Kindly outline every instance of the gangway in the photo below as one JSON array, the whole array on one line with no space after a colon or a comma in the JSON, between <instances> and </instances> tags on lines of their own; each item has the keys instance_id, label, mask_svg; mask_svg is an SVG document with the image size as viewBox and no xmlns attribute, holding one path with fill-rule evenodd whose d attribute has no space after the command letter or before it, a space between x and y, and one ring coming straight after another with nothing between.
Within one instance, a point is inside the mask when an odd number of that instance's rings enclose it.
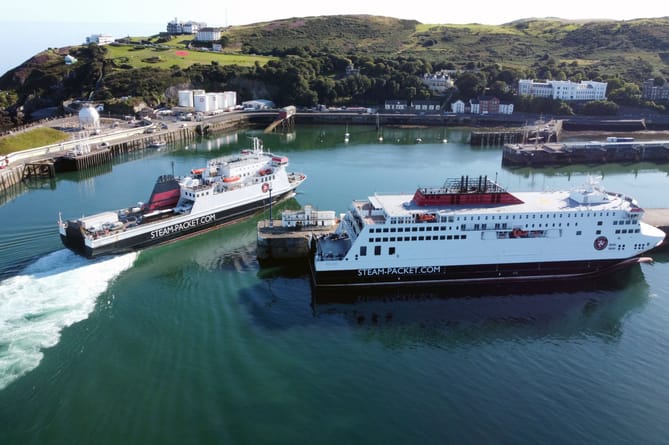
<instances>
[{"instance_id":1,"label":"gangway","mask_svg":"<svg viewBox=\"0 0 669 445\"><path fill-rule=\"evenodd\" d=\"M284 122L285 119L278 119L274 121L264 130L264 133L270 133L279 125L283 122Z\"/></svg>"}]
</instances>

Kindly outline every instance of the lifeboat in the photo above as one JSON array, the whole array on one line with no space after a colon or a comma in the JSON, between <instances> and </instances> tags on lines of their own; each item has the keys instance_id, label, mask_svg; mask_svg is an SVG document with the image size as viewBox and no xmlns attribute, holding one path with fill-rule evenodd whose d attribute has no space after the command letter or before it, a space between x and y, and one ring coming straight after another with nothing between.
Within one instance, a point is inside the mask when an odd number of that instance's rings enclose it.
<instances>
[{"instance_id":1,"label":"lifeboat","mask_svg":"<svg viewBox=\"0 0 669 445\"><path fill-rule=\"evenodd\" d=\"M270 168L265 168L258 171L259 175L263 176L266 175L270 174L274 171Z\"/></svg>"},{"instance_id":2,"label":"lifeboat","mask_svg":"<svg viewBox=\"0 0 669 445\"><path fill-rule=\"evenodd\" d=\"M523 230L519 228L514 228L512 232L512 237L517 238L527 237L528 236L528 232Z\"/></svg>"},{"instance_id":3,"label":"lifeboat","mask_svg":"<svg viewBox=\"0 0 669 445\"><path fill-rule=\"evenodd\" d=\"M223 182L228 183L235 182L239 180L241 178L238 176L229 176L231 177L227 177L223 178Z\"/></svg>"},{"instance_id":4,"label":"lifeboat","mask_svg":"<svg viewBox=\"0 0 669 445\"><path fill-rule=\"evenodd\" d=\"M201 168L197 169L193 169L191 170L191 174L196 175L201 175L205 170L205 168Z\"/></svg>"},{"instance_id":5,"label":"lifeboat","mask_svg":"<svg viewBox=\"0 0 669 445\"><path fill-rule=\"evenodd\" d=\"M429 214L420 214L422 215L418 215L418 221L425 222L431 222L436 220L436 219L435 215Z\"/></svg>"}]
</instances>

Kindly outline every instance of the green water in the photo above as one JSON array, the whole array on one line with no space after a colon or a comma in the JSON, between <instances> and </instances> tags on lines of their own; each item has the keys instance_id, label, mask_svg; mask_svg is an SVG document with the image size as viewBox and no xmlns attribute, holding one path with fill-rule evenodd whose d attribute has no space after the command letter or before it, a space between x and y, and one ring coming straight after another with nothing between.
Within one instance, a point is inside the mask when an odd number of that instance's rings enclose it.
<instances>
[{"instance_id":1,"label":"green water","mask_svg":"<svg viewBox=\"0 0 669 445\"><path fill-rule=\"evenodd\" d=\"M55 224L60 211L64 218L122 207L147 199L156 177L165 172L184 173L209 159L250 146L247 137L259 132L243 132L186 146L137 154L94 172L69 174L31 184L5 197L0 213L0 444L215 444L337 444L348 443L383 444L512 443L667 444L669 403L669 266L666 252L613 281L583 288L516 289L455 297L443 292L413 290L342 299L312 298L308 277L301 269L260 268L255 257L256 218L183 241L128 255L93 261L82 259L61 248ZM588 174L602 176L603 187L635 196L643 207L667 207L668 165L623 165L535 170L502 168L500 147L474 148L467 146L467 129L384 129L382 144L374 128L350 127L350 143L345 144L343 127L298 128L292 136L262 135L267 147L290 158L292 169L309 175L289 207L311 204L322 210L344 211L352 199L383 192L411 192L419 185L439 185L446 177L486 174L511 190L558 189L582 185Z\"/></svg>"}]
</instances>

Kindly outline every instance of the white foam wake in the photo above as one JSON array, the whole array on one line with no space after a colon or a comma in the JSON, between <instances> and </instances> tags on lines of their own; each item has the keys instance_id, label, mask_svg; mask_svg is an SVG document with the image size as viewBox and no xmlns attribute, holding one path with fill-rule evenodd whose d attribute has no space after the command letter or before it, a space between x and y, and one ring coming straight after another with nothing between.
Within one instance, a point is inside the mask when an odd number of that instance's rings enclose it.
<instances>
[{"instance_id":1,"label":"white foam wake","mask_svg":"<svg viewBox=\"0 0 669 445\"><path fill-rule=\"evenodd\" d=\"M42 350L58 343L62 329L87 318L94 308L97 297L105 291L112 280L132 266L137 254L133 253L91 261L78 256L68 250L63 249L41 258L17 275L0 282L0 390L13 381L39 365L43 355Z\"/></svg>"}]
</instances>

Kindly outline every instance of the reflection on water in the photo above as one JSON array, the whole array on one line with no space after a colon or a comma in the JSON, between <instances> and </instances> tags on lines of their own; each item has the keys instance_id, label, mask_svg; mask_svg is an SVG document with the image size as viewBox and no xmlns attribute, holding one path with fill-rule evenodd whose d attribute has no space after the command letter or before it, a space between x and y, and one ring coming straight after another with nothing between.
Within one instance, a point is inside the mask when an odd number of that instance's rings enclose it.
<instances>
[{"instance_id":1,"label":"reflection on water","mask_svg":"<svg viewBox=\"0 0 669 445\"><path fill-rule=\"evenodd\" d=\"M649 298L649 289L640 266L636 265L613 277L550 286L539 289L535 286L500 286L448 288L442 287L361 291L352 289L334 293L313 293L308 273L303 266L295 265L290 267L262 269L258 276L265 282L262 286L245 290L240 299L258 324L268 329L289 329L296 326L328 323L343 324L366 337L396 344L407 344L426 341L431 343L438 339L449 343L497 341L501 338L560 338L586 336L597 336L608 340L621 338L622 321L630 312L640 309Z\"/></svg>"}]
</instances>

